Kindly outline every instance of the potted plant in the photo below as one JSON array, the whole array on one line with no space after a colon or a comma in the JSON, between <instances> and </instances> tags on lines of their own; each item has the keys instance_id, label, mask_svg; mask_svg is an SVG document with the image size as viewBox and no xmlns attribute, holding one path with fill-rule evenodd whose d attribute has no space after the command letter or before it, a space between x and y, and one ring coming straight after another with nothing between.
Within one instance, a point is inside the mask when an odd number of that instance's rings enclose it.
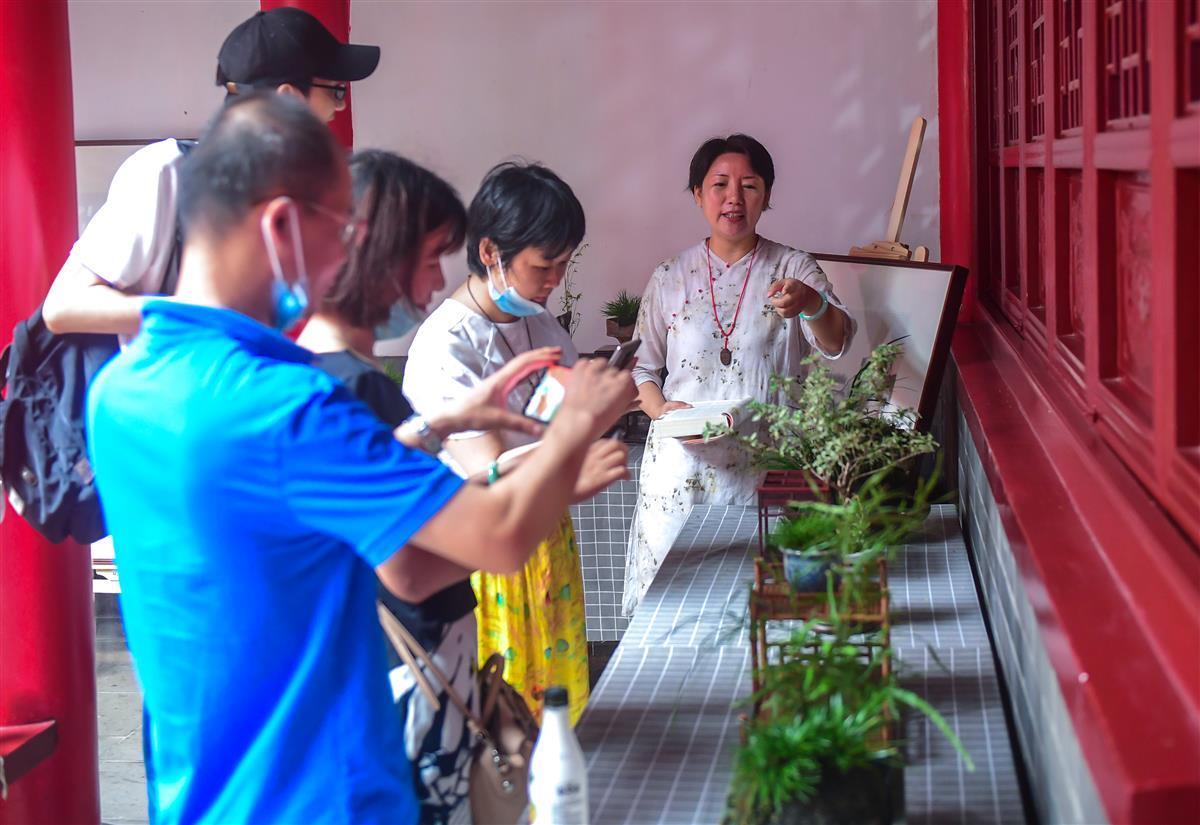
<instances>
[{"instance_id":1,"label":"potted plant","mask_svg":"<svg viewBox=\"0 0 1200 825\"><path fill-rule=\"evenodd\" d=\"M918 483L911 498L887 487L888 472L884 469L867 479L853 497L837 502L814 500L792 502L788 508L789 515L781 519L772 531L769 543L781 551L785 578L798 593L824 592L828 579L836 586L841 610L849 609L864 604L865 587L881 558L886 560L892 549L918 530L927 518L938 472Z\"/></svg>"},{"instance_id":2,"label":"potted plant","mask_svg":"<svg viewBox=\"0 0 1200 825\"><path fill-rule=\"evenodd\" d=\"M974 764L943 716L923 699L900 685L886 629L871 632L848 618L831 576L827 580L828 614L805 621L781 648L777 662L764 668L752 701L756 712L743 728L743 742L736 755L726 820L739 825L770 823L777 825L865 825L890 823L902 809L901 752L893 730L903 708L924 714L954 747L970 771ZM916 513L903 515L899 522L916 523ZM932 480L921 489L933 489Z\"/></svg>"},{"instance_id":3,"label":"potted plant","mask_svg":"<svg viewBox=\"0 0 1200 825\"><path fill-rule=\"evenodd\" d=\"M743 742L736 755L725 821L738 825L867 824L891 822L902 806L900 772L903 758L891 729L903 707L926 715L958 752L969 771L975 769L969 755L942 715L916 694L901 687L895 670L889 666L892 653L884 642L864 643L855 637L856 628L835 618L829 623L809 622L793 635L790 658L767 668L758 697L759 712L744 727Z\"/></svg>"},{"instance_id":4,"label":"potted plant","mask_svg":"<svg viewBox=\"0 0 1200 825\"><path fill-rule=\"evenodd\" d=\"M640 296L630 296L626 290L621 290L616 297L605 304L602 311L606 321L606 334L617 339L621 343L631 340L640 307L641 300Z\"/></svg>"},{"instance_id":5,"label":"potted plant","mask_svg":"<svg viewBox=\"0 0 1200 825\"><path fill-rule=\"evenodd\" d=\"M850 498L857 487L874 474L903 467L915 457L935 451L937 444L931 435L916 430L914 410L892 407L888 401L894 377L892 367L904 348L897 342L877 346L843 392L828 368L814 355L805 360L812 368L804 380L774 375L770 387L784 397L781 403L751 401L748 406L752 421L761 425L756 431L744 435L729 428L713 428L713 434L728 434L743 449L749 453L755 465L766 470L801 471L815 483L826 485L835 501Z\"/></svg>"},{"instance_id":6,"label":"potted plant","mask_svg":"<svg viewBox=\"0 0 1200 825\"><path fill-rule=\"evenodd\" d=\"M568 263L562 283L562 292L560 296L560 307L562 312L555 318L569 335L573 335L578 325L578 314L575 310L576 305L581 297L581 292L577 290L576 278L579 262L589 244L583 243L574 253Z\"/></svg>"}]
</instances>

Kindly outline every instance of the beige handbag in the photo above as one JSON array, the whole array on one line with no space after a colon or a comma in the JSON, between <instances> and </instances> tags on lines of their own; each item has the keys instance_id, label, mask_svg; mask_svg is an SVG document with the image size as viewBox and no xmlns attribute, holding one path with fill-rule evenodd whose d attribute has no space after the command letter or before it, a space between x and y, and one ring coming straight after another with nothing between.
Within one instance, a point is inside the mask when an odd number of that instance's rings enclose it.
<instances>
[{"instance_id":1,"label":"beige handbag","mask_svg":"<svg viewBox=\"0 0 1200 825\"><path fill-rule=\"evenodd\" d=\"M385 633L413 676L415 682L436 712L441 704L433 688L417 663L418 658L443 686L450 701L463 714L474 740L469 779L469 800L473 822L477 825L513 825L521 820L528 806L528 779L530 758L539 730L538 725L521 695L503 679L504 659L500 654L494 654L483 664L476 677L481 710L479 715L473 714L443 672L397 618L383 604L377 604L378 614Z\"/></svg>"}]
</instances>

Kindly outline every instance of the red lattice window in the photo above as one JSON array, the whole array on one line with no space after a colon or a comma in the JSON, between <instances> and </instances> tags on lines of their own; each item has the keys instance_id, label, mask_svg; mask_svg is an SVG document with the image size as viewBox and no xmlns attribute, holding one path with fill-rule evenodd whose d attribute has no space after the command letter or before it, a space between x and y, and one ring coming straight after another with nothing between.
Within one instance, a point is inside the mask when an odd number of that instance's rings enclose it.
<instances>
[{"instance_id":1,"label":"red lattice window","mask_svg":"<svg viewBox=\"0 0 1200 825\"><path fill-rule=\"evenodd\" d=\"M988 7L988 23L987 36L989 40L988 72L990 99L994 101L1001 100L1000 78L1002 73L1001 68L1001 50L996 45L999 21L997 4L991 3ZM988 135L988 146L997 149L1000 145L1000 136L999 115L996 106L990 106L987 111Z\"/></svg>"},{"instance_id":2,"label":"red lattice window","mask_svg":"<svg viewBox=\"0 0 1200 825\"><path fill-rule=\"evenodd\" d=\"M1150 72L1146 24L1146 0L1105 0L1103 24L1104 83L1103 110L1105 123L1110 127L1118 127L1138 125L1138 121L1150 113Z\"/></svg>"},{"instance_id":3,"label":"red lattice window","mask_svg":"<svg viewBox=\"0 0 1200 825\"><path fill-rule=\"evenodd\" d=\"M1057 42L1057 100L1059 127L1062 134L1077 131L1082 125L1082 43L1083 35L1082 12L1082 0L1055 0Z\"/></svg>"},{"instance_id":4,"label":"red lattice window","mask_svg":"<svg viewBox=\"0 0 1200 825\"><path fill-rule=\"evenodd\" d=\"M1079 415L1195 541L1200 542L1200 271L1200 0L975 0L991 27L979 56L976 91L980 127L999 130L993 151L980 154L980 245L980 296L988 321L1023 339L1020 353L1032 375L1043 375L1047 387L1064 387L1061 403L1067 414ZM1157 100L1177 100L1178 106L1150 107L1152 87Z\"/></svg>"},{"instance_id":5,"label":"red lattice window","mask_svg":"<svg viewBox=\"0 0 1200 825\"><path fill-rule=\"evenodd\" d=\"M1019 47L1020 41L1018 19L1019 5L1018 0L1005 0L1003 25L1004 63L1004 133L1006 145L1013 145L1020 141L1019 115L1021 107L1021 95L1018 81L1019 63Z\"/></svg>"},{"instance_id":6,"label":"red lattice window","mask_svg":"<svg viewBox=\"0 0 1200 825\"><path fill-rule=\"evenodd\" d=\"M1045 198L1045 174L1041 168L1030 168L1027 173L1027 208L1026 212L1028 245L1027 262L1026 304L1040 320L1045 321L1045 234L1043 217Z\"/></svg>"},{"instance_id":7,"label":"red lattice window","mask_svg":"<svg viewBox=\"0 0 1200 825\"><path fill-rule=\"evenodd\" d=\"M1060 211L1061 218L1056 230L1059 241L1060 260L1059 272L1063 274L1057 284L1058 328L1059 337L1081 364L1084 360L1085 344L1085 307L1083 263L1084 233L1083 210L1083 177L1080 171L1066 171L1060 177L1059 198L1063 205Z\"/></svg>"},{"instance_id":8,"label":"red lattice window","mask_svg":"<svg viewBox=\"0 0 1200 825\"><path fill-rule=\"evenodd\" d=\"M1183 43L1182 47L1183 59L1182 91L1184 107L1193 111L1200 111L1200 0L1181 0L1180 6L1183 19L1181 28Z\"/></svg>"},{"instance_id":9,"label":"red lattice window","mask_svg":"<svg viewBox=\"0 0 1200 825\"><path fill-rule=\"evenodd\" d=\"M1027 56L1028 62L1027 76L1028 96L1028 119L1029 139L1034 140L1043 137L1045 133L1045 83L1043 70L1045 57L1045 38L1046 30L1044 8L1044 0L1027 0L1026 15L1029 27Z\"/></svg>"},{"instance_id":10,"label":"red lattice window","mask_svg":"<svg viewBox=\"0 0 1200 825\"><path fill-rule=\"evenodd\" d=\"M1113 176L1113 185L1104 187L1104 196L1112 201L1102 207L1111 209L1114 233L1105 252L1111 255L1114 282L1111 289L1100 291L1102 317L1115 318L1115 335L1111 327L1104 341L1107 352L1105 377L1114 381L1123 399L1130 409L1149 419L1149 401L1153 388L1153 332L1151 310L1153 286L1151 238L1151 193L1148 173L1127 173Z\"/></svg>"}]
</instances>

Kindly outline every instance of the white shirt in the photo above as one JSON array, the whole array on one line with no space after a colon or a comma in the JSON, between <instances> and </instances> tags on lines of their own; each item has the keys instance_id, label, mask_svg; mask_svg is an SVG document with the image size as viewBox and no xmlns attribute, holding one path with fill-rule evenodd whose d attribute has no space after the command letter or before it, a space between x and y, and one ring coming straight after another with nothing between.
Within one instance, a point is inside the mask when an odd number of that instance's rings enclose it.
<instances>
[{"instance_id":1,"label":"white shirt","mask_svg":"<svg viewBox=\"0 0 1200 825\"><path fill-rule=\"evenodd\" d=\"M421 325L410 346L403 379L403 392L415 410L422 415L430 415L463 398L482 381L518 355L538 347L555 346L563 348L561 364L571 366L578 357L571 338L554 317L547 312L505 323L497 323L451 298L444 301ZM532 393L537 379L537 373L515 387L508 400L509 410L522 413ZM505 450L537 440L525 434L500 431ZM466 475L444 449L439 458L461 475ZM461 432L450 438L462 439L480 436L481 432ZM477 278L473 285L476 289L486 289L486 283Z\"/></svg>"},{"instance_id":2,"label":"white shirt","mask_svg":"<svg viewBox=\"0 0 1200 825\"><path fill-rule=\"evenodd\" d=\"M826 296L831 308L841 309L848 319L843 353L854 335L855 325L814 258L807 253L761 238L756 251L727 266L701 242L658 266L644 294L635 333L642 341L633 375L637 383L661 383L658 372L665 366L668 372L663 392L666 399L687 402L750 399L779 402L781 394L770 392L771 375L802 376L806 369L801 362L815 350L832 359L842 354L822 352L808 323L798 317L782 319L768 300L769 285L782 278L795 278ZM638 499L628 547L624 601L626 615L632 612L650 584L694 503L737 505L753 504L761 475L741 449L726 440L688 446L673 438L658 438L652 425L642 461ZM720 355L726 341L713 315L714 298L717 317L729 335L730 365L721 364ZM736 309L745 284L740 313Z\"/></svg>"},{"instance_id":3,"label":"white shirt","mask_svg":"<svg viewBox=\"0 0 1200 825\"><path fill-rule=\"evenodd\" d=\"M82 268L124 292L136 294L154 294L160 292L175 242L180 163L184 157L175 139L167 139L146 146L132 155L120 166L111 183L106 201L96 213L74 245L63 268Z\"/></svg>"}]
</instances>

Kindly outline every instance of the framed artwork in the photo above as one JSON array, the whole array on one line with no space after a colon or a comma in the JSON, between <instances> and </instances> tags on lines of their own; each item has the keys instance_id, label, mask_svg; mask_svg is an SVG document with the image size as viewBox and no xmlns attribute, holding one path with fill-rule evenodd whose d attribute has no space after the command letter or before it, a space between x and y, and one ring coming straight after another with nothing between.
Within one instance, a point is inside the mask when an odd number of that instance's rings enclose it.
<instances>
[{"instance_id":1,"label":"framed artwork","mask_svg":"<svg viewBox=\"0 0 1200 825\"><path fill-rule=\"evenodd\" d=\"M846 382L851 381L864 360L875 347L898 339L904 346L904 354L895 364L896 380L890 401L896 407L910 407L918 412L918 428L927 429L932 418L947 360L967 275L967 269L956 265L880 260L829 254L814 254L836 293L857 321L857 333L848 351L839 360L826 362L835 376Z\"/></svg>"}]
</instances>

